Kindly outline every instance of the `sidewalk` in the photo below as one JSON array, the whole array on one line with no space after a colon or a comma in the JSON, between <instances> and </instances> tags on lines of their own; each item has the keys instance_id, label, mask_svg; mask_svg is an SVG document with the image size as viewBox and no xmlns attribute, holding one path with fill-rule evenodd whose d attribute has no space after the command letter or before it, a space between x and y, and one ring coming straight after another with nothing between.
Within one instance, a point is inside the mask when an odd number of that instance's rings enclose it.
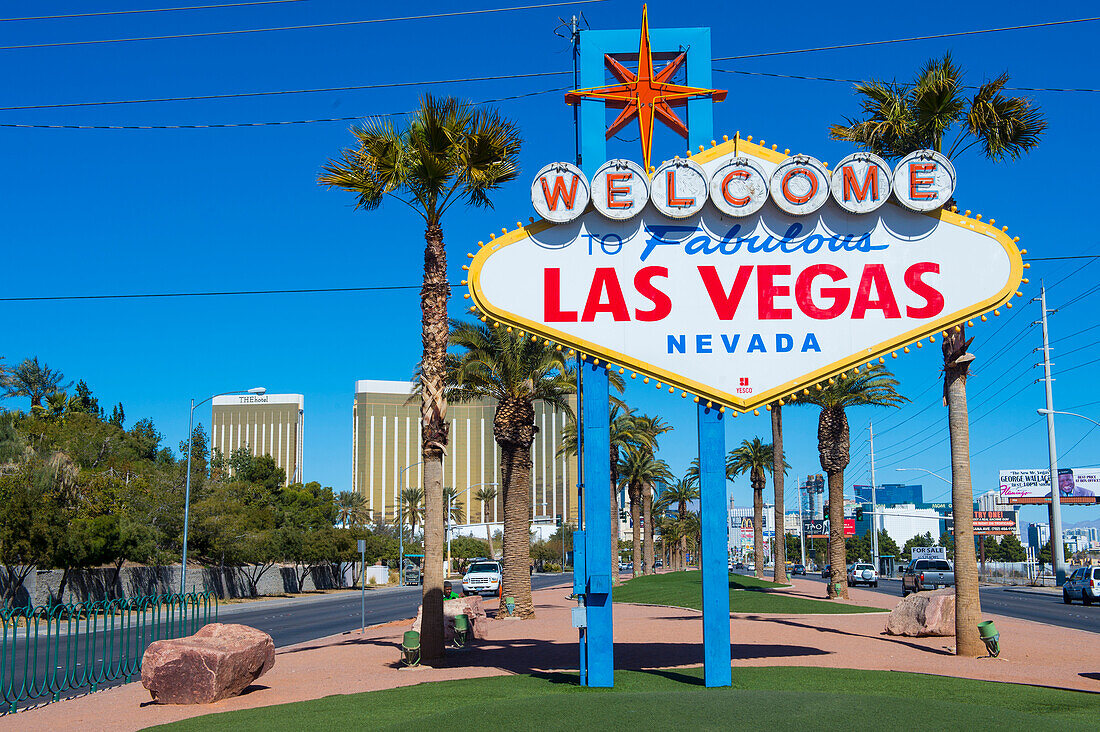
<instances>
[{"instance_id":1,"label":"sidewalk","mask_svg":"<svg viewBox=\"0 0 1100 732\"><path fill-rule=\"evenodd\" d=\"M488 637L466 652L451 652L439 667L402 671L398 663L400 637L410 622L401 621L279 649L274 668L240 697L205 706L163 706L150 703L148 694L139 682L20 713L10 721L27 730L74 729L129 730L206 714L442 680L576 669L577 632L570 624L569 586L535 591L537 619L530 621L493 620L488 626ZM1100 692L1100 645L1095 634L993 615L1002 636L1002 655L997 659L954 657L951 638L898 638L884 635L885 614L804 615L740 614L730 616L733 666L813 666L903 671L1042 685ZM687 609L619 604L614 607L616 669L645 669L700 665L703 659L701 613ZM851 591L851 603L890 609L901 599L856 588ZM823 588L819 583L799 579L781 592L820 599ZM485 602L492 615L496 601Z\"/></svg>"}]
</instances>

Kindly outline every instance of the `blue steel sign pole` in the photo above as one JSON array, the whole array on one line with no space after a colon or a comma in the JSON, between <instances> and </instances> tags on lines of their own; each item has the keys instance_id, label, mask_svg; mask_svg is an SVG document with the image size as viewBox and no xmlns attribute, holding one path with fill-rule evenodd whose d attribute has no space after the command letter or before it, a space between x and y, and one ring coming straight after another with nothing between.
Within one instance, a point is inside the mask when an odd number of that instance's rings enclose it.
<instances>
[{"instance_id":1,"label":"blue steel sign pole","mask_svg":"<svg viewBox=\"0 0 1100 732\"><path fill-rule=\"evenodd\" d=\"M701 529L701 563L703 606L704 666L704 679L706 687L731 686L730 615L726 516L725 512L726 490L724 435L725 422L717 404L708 408L701 400L698 406L698 421Z\"/></svg>"},{"instance_id":2,"label":"blue steel sign pole","mask_svg":"<svg viewBox=\"0 0 1100 732\"><path fill-rule=\"evenodd\" d=\"M611 579L614 568L607 548L611 542L610 497L608 487L610 480L609 455L608 365L577 360L584 395L578 439L581 443L583 477L584 545L583 562L575 557L575 589L583 588L587 627L580 631L581 683L596 687L612 687L614 664ZM716 450L719 474L716 487L713 476L705 477L702 485L703 557L710 562L704 569L704 638L707 686L730 685L730 642L728 588L725 557L725 496L723 422L717 409L706 410L701 406L699 414L701 461L704 441L712 452ZM604 54L637 54L639 34L636 30L578 31L580 88L600 87L605 83ZM710 32L708 28L651 29L650 36L654 50L687 49L685 63L688 86L711 87ZM580 167L591 178L606 159L606 111L602 100L580 100ZM689 147L696 148L712 138L713 126L710 99L693 99L687 102Z\"/></svg>"},{"instance_id":3,"label":"blue steel sign pole","mask_svg":"<svg viewBox=\"0 0 1100 732\"><path fill-rule=\"evenodd\" d=\"M577 358L584 394L579 432L584 480L584 563L574 557L574 587L583 590L587 628L581 630L581 682L587 686L613 687L615 659L612 629L612 571L617 571L607 550L614 527L610 521L610 494L604 487L610 483L606 362L595 366ZM704 446L716 456L717 478L706 473L701 484L703 533L704 648L707 686L729 686L729 586L726 572L724 422L716 407L709 410L700 405L700 455L703 462ZM649 31L654 51L686 49L685 68L689 86L711 87L711 30L704 28L656 29ZM638 30L579 32L580 88L604 86L604 54L637 54ZM603 101L588 98L580 101L580 167L591 178L606 159L606 114ZM688 143L692 150L712 139L714 129L710 99L687 100Z\"/></svg>"}]
</instances>

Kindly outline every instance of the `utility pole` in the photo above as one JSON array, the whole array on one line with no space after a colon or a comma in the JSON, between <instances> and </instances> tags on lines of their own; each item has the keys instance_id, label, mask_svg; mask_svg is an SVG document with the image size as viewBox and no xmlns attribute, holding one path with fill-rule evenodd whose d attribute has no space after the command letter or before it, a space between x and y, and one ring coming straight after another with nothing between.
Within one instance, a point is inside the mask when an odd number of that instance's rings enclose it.
<instances>
[{"instance_id":1,"label":"utility pole","mask_svg":"<svg viewBox=\"0 0 1100 732\"><path fill-rule=\"evenodd\" d=\"M870 450L871 499L871 521L872 543L873 562L876 572L880 571L879 562L879 556L878 531L876 517L876 505L877 503L875 475L875 463L873 437L873 422L869 420Z\"/></svg>"},{"instance_id":2,"label":"utility pole","mask_svg":"<svg viewBox=\"0 0 1100 732\"><path fill-rule=\"evenodd\" d=\"M1048 313L1044 286L1042 286L1039 300L1042 313L1041 321L1043 338L1044 374L1046 405L1046 416L1048 433L1049 464L1051 489L1050 520L1051 549L1057 587L1065 583L1065 570L1060 501L1060 489L1058 477L1058 466L1055 433L1050 352L1047 317Z\"/></svg>"}]
</instances>

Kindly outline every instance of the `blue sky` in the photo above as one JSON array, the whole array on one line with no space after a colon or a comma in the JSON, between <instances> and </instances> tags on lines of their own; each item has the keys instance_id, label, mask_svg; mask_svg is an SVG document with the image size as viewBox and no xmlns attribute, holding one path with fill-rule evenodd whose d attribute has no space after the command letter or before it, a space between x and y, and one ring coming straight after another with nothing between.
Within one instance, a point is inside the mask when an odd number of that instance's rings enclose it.
<instances>
[{"instance_id":1,"label":"blue sky","mask_svg":"<svg viewBox=\"0 0 1100 732\"><path fill-rule=\"evenodd\" d=\"M314 181L323 163L351 141L346 122L183 130L85 130L0 128L5 175L0 180L3 297L418 284L423 232L418 218L395 204L372 213L354 212L349 195L319 188ZM5 328L0 353L10 362L34 355L90 384L104 405L123 401L130 420L151 416L171 446L186 436L188 399L255 385L306 397L305 475L340 490L350 487L351 405L355 379L408 379L419 353L418 295L407 292L0 303ZM559 18L581 8L594 29L637 28L641 3L612 0L603 3L463 17L171 40L0 50L7 73L1 106L201 95L447 79L570 69L570 45L553 33ZM527 181L544 163L573 156L572 114L560 96L568 75L513 80L184 102L0 111L0 124L167 125L303 120L409 111L424 90L481 101L530 93L498 107L520 125L525 138L520 181L497 193L495 210L453 210L443 224L456 283L464 253L489 232L531 215ZM1033 263L1030 285L1011 313L973 330L976 359L970 384L974 493L996 488L998 468L1046 466L1048 442L1036 408L1044 405L1036 362L1038 306L1028 302L1045 278L1054 309L1085 295L1053 316L1056 407L1100 419L1094 386L1100 329L1069 337L1096 324L1098 263L1070 260ZM1029 92L1051 124L1041 148L1021 161L994 167L973 154L956 159L959 204L1008 225L1032 258L1092 254L1096 237L1086 224L1094 196L1090 179L1074 180L1100 111L1098 93ZM924 60L950 50L976 83L1007 70L1019 87L1096 87L1098 61L1083 49L1096 43L1098 23L717 63L726 70L838 78L908 78ZM945 17L880 6L872 13L842 14L826 3L793 3L782 17L754 7L749 24L726 3L650 2L651 27L711 25L715 57L1075 18L1073 8L1018 3L960 3ZM0 46L295 25L451 11L458 5L427 2L395 9L336 0L308 1L201 11L0 23ZM715 133L752 135L833 162L852 150L827 139L827 125L859 112L849 84L716 72L713 83L731 92L715 109ZM923 468L949 477L945 410L940 403L938 348L925 348L893 363L912 404L896 411L852 410L852 483L868 482L866 421L875 419L878 483L922 476L896 468ZM695 453L694 409L679 399L645 391L627 396L645 412L660 414L678 428L662 444L662 455L679 471ZM793 477L818 472L815 409L786 409L786 444ZM1057 421L1062 466L1100 465L1100 429L1068 416ZM7 2L5 18L172 5L120 2ZM771 433L767 416L730 420L728 442ZM638 158L636 132L629 127L608 152ZM926 498L946 499L949 486L923 473ZM683 143L658 135L654 159L680 152ZM1100 517L1096 507L1065 509L1066 523ZM732 492L740 506L750 499L747 484L737 483ZM1043 520L1044 510L1029 508L1024 520Z\"/></svg>"}]
</instances>

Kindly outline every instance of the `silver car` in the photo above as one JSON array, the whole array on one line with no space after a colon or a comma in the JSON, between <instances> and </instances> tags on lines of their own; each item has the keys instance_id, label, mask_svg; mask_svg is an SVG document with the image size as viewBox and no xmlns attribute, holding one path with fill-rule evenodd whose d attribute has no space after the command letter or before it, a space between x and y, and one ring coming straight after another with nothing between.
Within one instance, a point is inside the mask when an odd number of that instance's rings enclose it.
<instances>
[{"instance_id":1,"label":"silver car","mask_svg":"<svg viewBox=\"0 0 1100 732\"><path fill-rule=\"evenodd\" d=\"M1096 601L1100 601L1100 567L1080 567L1074 571L1063 586L1063 602L1069 604L1074 600L1080 600L1085 605L1089 605Z\"/></svg>"}]
</instances>

